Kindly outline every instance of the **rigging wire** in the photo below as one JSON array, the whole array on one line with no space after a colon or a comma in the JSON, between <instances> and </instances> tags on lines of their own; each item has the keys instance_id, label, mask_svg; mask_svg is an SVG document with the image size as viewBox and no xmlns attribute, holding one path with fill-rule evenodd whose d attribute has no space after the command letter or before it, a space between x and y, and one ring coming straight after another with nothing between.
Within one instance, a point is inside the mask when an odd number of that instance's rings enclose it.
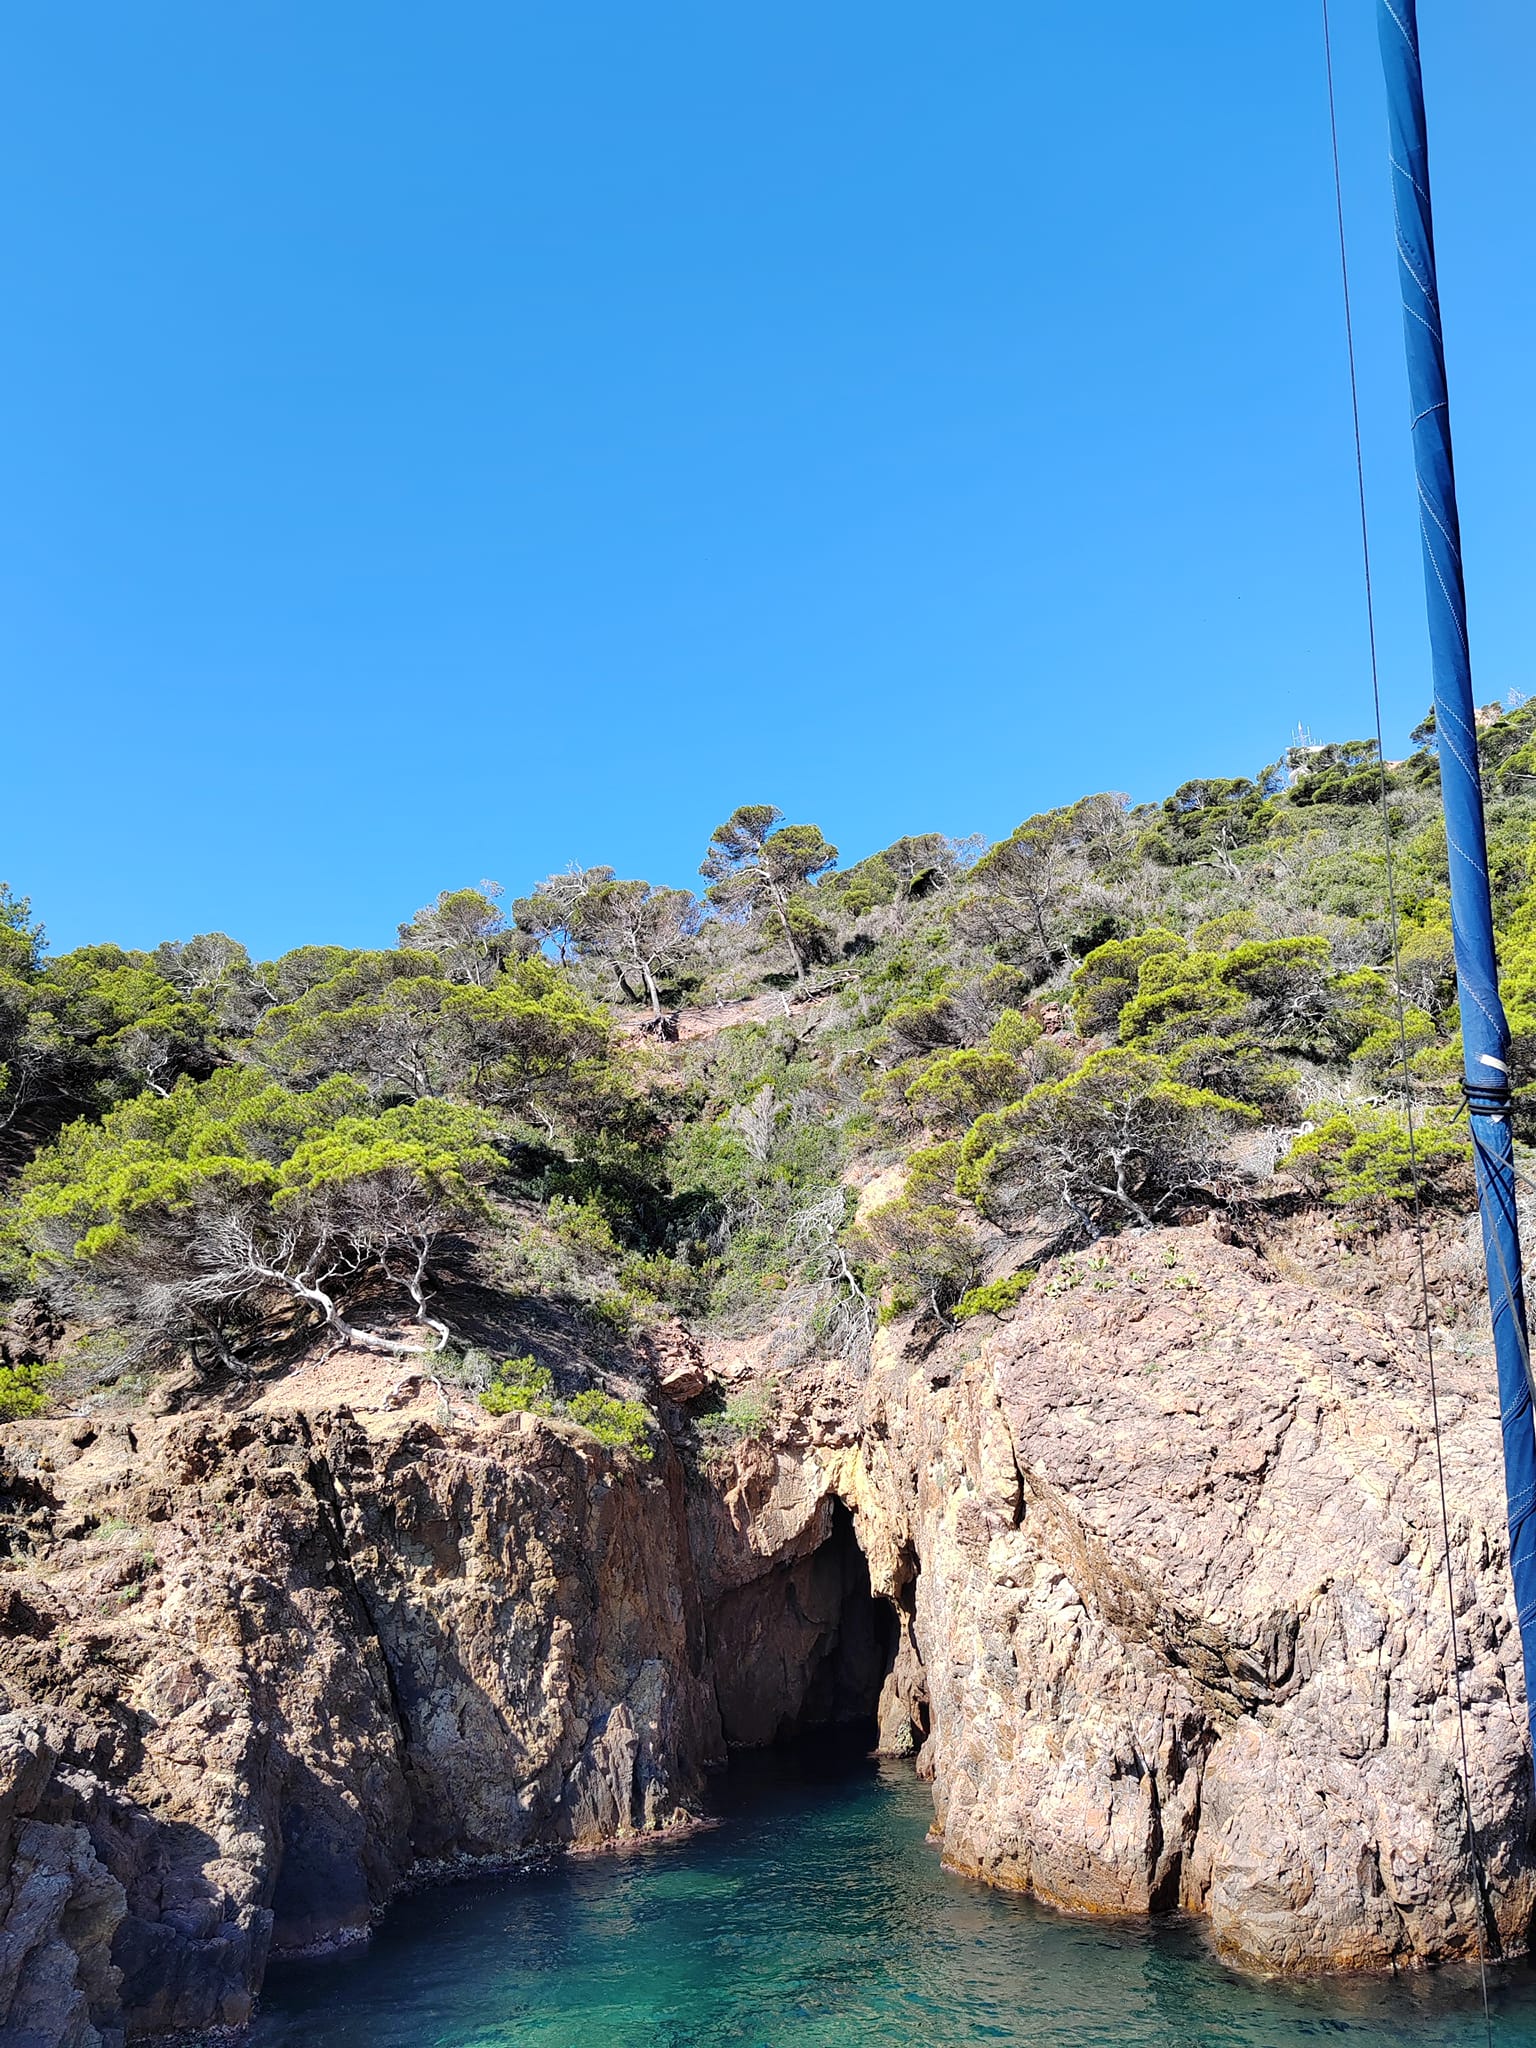
<instances>
[{"instance_id":1,"label":"rigging wire","mask_svg":"<svg viewBox=\"0 0 1536 2048\"><path fill-rule=\"evenodd\" d=\"M1485 1940L1487 1894L1475 1828L1460 1668L1460 1646L1427 1265L1409 1050L1399 970L1400 952L1399 921L1382 716L1367 503L1340 162L1329 0L1321 0L1322 22L1337 233L1352 418L1365 605L1378 760L1379 788L1396 1015L1412 1196L1413 1231L1424 1324L1450 1637L1451 1675L1459 1745L1464 1812L1475 1905L1474 1921L1485 2036L1491 2048L1493 2035Z\"/></svg>"}]
</instances>

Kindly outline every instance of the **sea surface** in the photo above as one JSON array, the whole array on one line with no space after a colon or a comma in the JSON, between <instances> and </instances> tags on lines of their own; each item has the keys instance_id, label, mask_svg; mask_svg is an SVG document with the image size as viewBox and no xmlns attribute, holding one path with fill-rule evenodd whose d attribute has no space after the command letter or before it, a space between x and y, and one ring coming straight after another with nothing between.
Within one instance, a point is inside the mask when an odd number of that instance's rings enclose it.
<instances>
[{"instance_id":1,"label":"sea surface","mask_svg":"<svg viewBox=\"0 0 1536 2048\"><path fill-rule=\"evenodd\" d=\"M767 2048L864 2048L864 2044L1024 2044L1041 2048L1253 2048L1326 2041L1352 2048L1469 2048L1486 2040L1475 1972L1282 1988L1245 1981L1213 1959L1196 1925L1071 1919L945 1873L925 1836L932 1814L930 1792L905 1765L785 1755L735 1768L721 1783L718 1825L677 1842L563 1864L540 1876L466 1882L408 1898L391 1910L370 1945L331 1959L278 1964L269 1972L253 2048L687 2048L708 2042ZM1536 2048L1536 1976L1522 1968L1494 1981L1493 2041L1501 2048Z\"/></svg>"}]
</instances>

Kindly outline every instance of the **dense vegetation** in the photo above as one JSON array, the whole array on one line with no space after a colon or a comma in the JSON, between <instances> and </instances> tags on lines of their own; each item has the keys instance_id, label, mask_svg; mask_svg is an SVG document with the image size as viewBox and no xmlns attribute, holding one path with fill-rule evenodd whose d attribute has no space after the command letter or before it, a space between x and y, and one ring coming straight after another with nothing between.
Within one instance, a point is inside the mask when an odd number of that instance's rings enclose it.
<instances>
[{"instance_id":1,"label":"dense vegetation","mask_svg":"<svg viewBox=\"0 0 1536 2048\"><path fill-rule=\"evenodd\" d=\"M805 1350L857 1359L880 1316L915 1310L946 1319L1006 1311L1030 1282L1029 1260L1263 1187L1275 1171L1358 1228L1379 1223L1410 1191L1401 1073L1405 1049L1418 1102L1423 1190L1431 1201L1463 1199L1468 1178L1457 1110L1457 1019L1432 723L1409 760L1382 768L1365 742L1307 749L1251 778L1190 781L1157 806L1100 794L1032 818L995 846L919 833L845 869L822 830L747 804L717 829L703 855L703 896L595 868L553 875L503 910L491 885L443 893L380 951L311 945L266 963L220 932L139 952L103 944L52 957L26 899L0 891L0 1149L4 1287L66 1326L62 1368L73 1399L97 1386L131 1394L158 1367L237 1376L322 1338L395 1353L453 1355L453 1291L471 1285L546 1299L617 1340L675 1316L745 1329L774 1320ZM1536 1042L1536 705L1481 714L1504 979L1523 1078ZM36 1410L56 1382L14 1342L0 1376L0 1414ZM493 1409L553 1402L542 1368L520 1359L486 1390ZM577 1420L643 1451L645 1420L595 1392ZM1387 913L1382 785L1402 927L1394 964Z\"/></svg>"}]
</instances>

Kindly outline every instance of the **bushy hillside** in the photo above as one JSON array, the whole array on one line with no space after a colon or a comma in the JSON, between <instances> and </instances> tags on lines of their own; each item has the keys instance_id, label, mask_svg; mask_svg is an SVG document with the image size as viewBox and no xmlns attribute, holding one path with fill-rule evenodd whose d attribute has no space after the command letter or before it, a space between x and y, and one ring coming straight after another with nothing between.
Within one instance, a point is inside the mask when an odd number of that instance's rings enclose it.
<instances>
[{"instance_id":1,"label":"bushy hillside","mask_svg":"<svg viewBox=\"0 0 1536 2048\"><path fill-rule=\"evenodd\" d=\"M1456 1011L1433 729L1385 776L1401 923L1401 955L1391 961L1378 763L1365 742L1307 749L1251 778L1189 782L1158 806L1100 794L1028 820L995 846L920 833L846 869L820 827L743 805L704 849L702 896L597 869L554 875L504 909L486 887L444 893L380 952L313 945L261 964L219 932L137 953L106 945L51 957L24 898L0 902L0 1113L5 1285L15 1303L0 1412L21 1413L53 1397L134 1399L163 1368L239 1376L327 1333L339 1342L454 1359L453 1290L472 1285L553 1303L617 1337L666 1321L791 1328L804 1350L857 1360L879 1318L914 1310L945 1320L1004 1310L1030 1282L1027 1261L1245 1192L1280 1170L1353 1227L1377 1227L1408 1194L1397 992L1420 1106L1425 1187L1432 1200L1464 1200L1468 1178L1457 1110ZM1523 1075L1536 1042L1536 705L1481 714L1504 979ZM66 1335L33 1359L25 1335L50 1321Z\"/></svg>"}]
</instances>

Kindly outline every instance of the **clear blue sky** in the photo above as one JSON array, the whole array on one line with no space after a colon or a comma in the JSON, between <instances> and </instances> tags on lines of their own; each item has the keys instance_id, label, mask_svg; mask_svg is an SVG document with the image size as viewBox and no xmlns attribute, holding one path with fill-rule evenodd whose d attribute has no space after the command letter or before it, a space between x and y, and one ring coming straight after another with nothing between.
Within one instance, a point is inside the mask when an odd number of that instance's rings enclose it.
<instances>
[{"instance_id":1,"label":"clear blue sky","mask_svg":"<svg viewBox=\"0 0 1536 2048\"><path fill-rule=\"evenodd\" d=\"M1250 771L1277 754L1299 718L1321 739L1370 726L1316 6L864 0L512 0L89 4L25 0L9 14L1 92L0 663L7 698L0 873L32 894L57 946L228 929L263 954L319 938L376 944L436 889L491 875L516 890L574 859L686 882L715 823L739 801L774 800L858 857L910 829L1005 832L1030 811L1103 786L1155 798L1189 773ZM1536 580L1536 159L1529 148L1536 28L1530 0L1420 0L1479 698L1536 687L1530 627ZM1370 0L1334 0L1391 745L1429 698Z\"/></svg>"}]
</instances>

